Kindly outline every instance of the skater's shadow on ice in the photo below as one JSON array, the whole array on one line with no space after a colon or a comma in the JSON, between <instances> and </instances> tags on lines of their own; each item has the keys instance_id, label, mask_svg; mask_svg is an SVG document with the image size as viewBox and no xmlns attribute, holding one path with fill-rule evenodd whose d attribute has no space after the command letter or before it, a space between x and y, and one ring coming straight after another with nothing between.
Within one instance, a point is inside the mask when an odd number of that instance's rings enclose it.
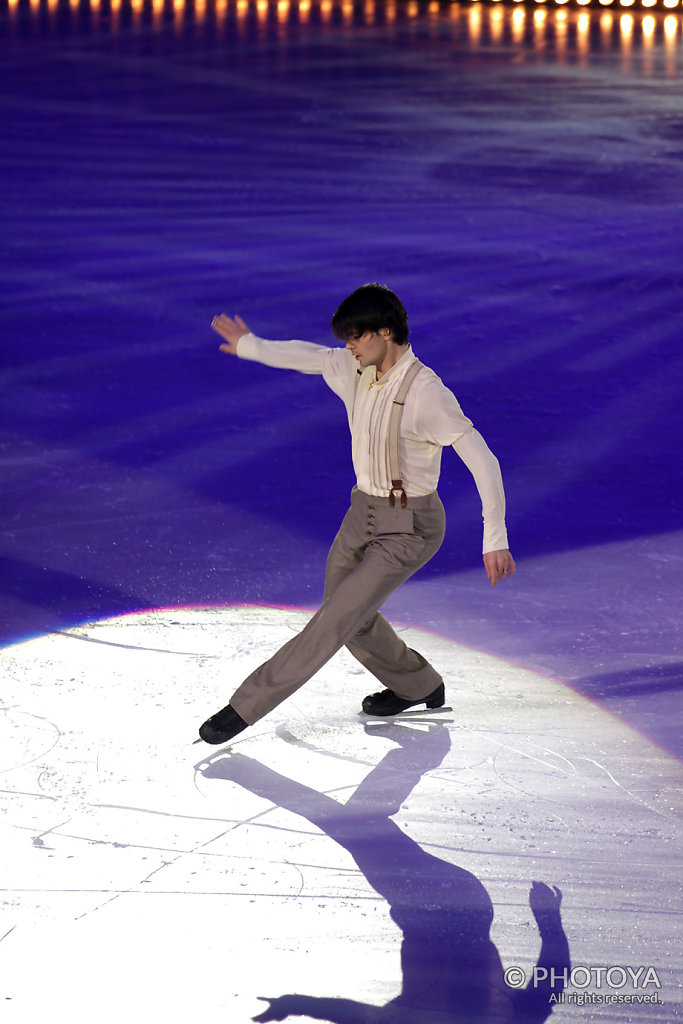
<instances>
[{"instance_id":1,"label":"skater's shadow on ice","mask_svg":"<svg viewBox=\"0 0 683 1024\"><path fill-rule=\"evenodd\" d=\"M443 724L430 724L427 731L400 724L374 724L366 729L398 743L365 778L345 804L283 776L244 754L224 753L200 765L203 777L230 780L259 796L308 820L350 853L368 882L389 904L391 917L401 931L402 992L383 1007L345 999L290 994L268 999L269 1006L254 1021L279 1021L298 1014L337 1024L487 1024L518 1021L541 1022L547 1019L563 986L560 979L551 987L551 966L558 975L569 966L569 951L560 916L561 893L535 881L528 897L542 940L538 967L547 969L547 980L518 989L506 986L499 954L489 935L494 910L486 889L472 872L427 853L391 820L426 771L437 769L450 749L450 733Z\"/></svg>"}]
</instances>

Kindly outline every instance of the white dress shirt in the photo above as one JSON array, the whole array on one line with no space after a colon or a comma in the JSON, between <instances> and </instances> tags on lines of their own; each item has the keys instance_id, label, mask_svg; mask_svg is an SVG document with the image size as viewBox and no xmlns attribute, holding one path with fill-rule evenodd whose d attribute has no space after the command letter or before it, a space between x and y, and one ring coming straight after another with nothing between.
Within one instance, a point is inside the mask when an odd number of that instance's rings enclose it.
<instances>
[{"instance_id":1,"label":"white dress shirt","mask_svg":"<svg viewBox=\"0 0 683 1024\"><path fill-rule=\"evenodd\" d=\"M375 366L365 367L360 374L354 354L342 347L333 348L300 341L268 341L249 333L238 339L237 354L240 358L310 374L319 374L345 404L352 436L352 454L358 489L367 494L387 497L391 486L388 458L387 432L392 401L406 371L415 358L410 345L396 363L377 380ZM505 498L499 464L482 437L463 413L456 398L431 369L423 367L413 381L405 402L401 424L399 454L404 489L409 496L426 495L436 490L439 479L442 447L451 445L473 475L481 499L484 525L483 552L506 549L508 545L505 523Z\"/></svg>"}]
</instances>

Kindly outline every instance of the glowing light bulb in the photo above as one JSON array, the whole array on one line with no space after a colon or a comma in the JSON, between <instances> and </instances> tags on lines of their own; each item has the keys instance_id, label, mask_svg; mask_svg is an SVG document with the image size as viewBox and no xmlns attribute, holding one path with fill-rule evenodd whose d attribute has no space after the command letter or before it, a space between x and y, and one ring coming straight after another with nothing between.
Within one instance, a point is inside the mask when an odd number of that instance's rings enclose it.
<instances>
[{"instance_id":1,"label":"glowing light bulb","mask_svg":"<svg viewBox=\"0 0 683 1024\"><path fill-rule=\"evenodd\" d=\"M499 42L502 38L504 26L504 22L505 14L499 5L491 9L489 13L490 32L493 42Z\"/></svg>"},{"instance_id":2,"label":"glowing light bulb","mask_svg":"<svg viewBox=\"0 0 683 1024\"><path fill-rule=\"evenodd\" d=\"M481 8L477 6L473 6L469 12L469 29L470 37L473 41L478 42L481 35Z\"/></svg>"},{"instance_id":3,"label":"glowing light bulb","mask_svg":"<svg viewBox=\"0 0 683 1024\"><path fill-rule=\"evenodd\" d=\"M560 8L554 12L555 38L555 48L560 62L566 53L568 36L568 14L567 10Z\"/></svg>"},{"instance_id":4,"label":"glowing light bulb","mask_svg":"<svg viewBox=\"0 0 683 1024\"><path fill-rule=\"evenodd\" d=\"M526 13L523 8L517 8L512 15L512 33L513 41L517 44L521 43L524 38L524 32L526 16Z\"/></svg>"}]
</instances>

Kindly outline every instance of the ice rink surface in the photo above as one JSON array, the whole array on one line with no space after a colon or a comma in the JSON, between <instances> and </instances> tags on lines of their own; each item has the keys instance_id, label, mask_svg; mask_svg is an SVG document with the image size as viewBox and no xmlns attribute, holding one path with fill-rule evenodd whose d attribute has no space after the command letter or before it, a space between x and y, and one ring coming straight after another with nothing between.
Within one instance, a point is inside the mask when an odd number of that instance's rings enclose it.
<instances>
[{"instance_id":1,"label":"ice rink surface","mask_svg":"<svg viewBox=\"0 0 683 1024\"><path fill-rule=\"evenodd\" d=\"M391 1024L480 1024L510 1020L517 984L531 980L541 944L535 916L561 890L561 918L574 972L550 1019L671 1024L682 1016L681 965L681 533L683 140L681 11L308 0L153 2L13 0L0 8L2 274L0 508L1 834L0 1003L9 1024L215 1020L290 1019ZM436 558L387 602L385 613L445 675L447 708L384 722L358 714L374 682L343 652L288 702L223 750L192 744L199 722L224 703L244 675L299 628L321 597L324 560L353 485L344 410L318 380L222 358L208 326L215 312L240 313L261 335L331 343L328 318L347 292L372 279L394 287L409 310L414 351L446 381L502 463L516 576L491 592L480 565L480 510L471 480L452 452L445 452L440 490L448 516L447 540ZM551 953L562 963L561 935L555 927Z\"/></svg>"},{"instance_id":2,"label":"ice rink surface","mask_svg":"<svg viewBox=\"0 0 683 1024\"><path fill-rule=\"evenodd\" d=\"M564 996L648 996L643 1005L591 1007L595 1020L671 1021L678 1014L681 969L677 938L681 912L677 852L680 841L680 764L642 736L557 681L429 633L408 629L404 637L444 671L448 701L438 712L414 711L384 722L357 712L368 679L348 655L339 655L300 692L225 749L192 744L191 723L225 698L225 678L240 678L306 623L307 615L280 608L184 609L133 615L34 639L3 652L9 710L3 717L5 919L14 923L3 944L7 1021L29 1022L50 1014L79 1021L123 1018L186 1021L203 1006L219 1019L247 1022L264 1009L258 998L302 994L322 1000L352 999L372 1008L389 1004L401 990L401 931L389 915L392 902L408 902L419 916L438 912L468 920L467 873L485 888L496 910L491 935L505 969L518 967L530 978L541 946L528 902L532 881L559 886L576 985L568 985ZM471 1020L445 999L426 1009L370 1019L440 1021ZM463 951L454 939L440 968L455 975ZM555 1019L568 1020L587 1008L569 1004L556 1006ZM429 857L454 867L444 886ZM622 972L599 973L609 966L631 967L637 978ZM513 1018L481 1013L481 1021Z\"/></svg>"}]
</instances>

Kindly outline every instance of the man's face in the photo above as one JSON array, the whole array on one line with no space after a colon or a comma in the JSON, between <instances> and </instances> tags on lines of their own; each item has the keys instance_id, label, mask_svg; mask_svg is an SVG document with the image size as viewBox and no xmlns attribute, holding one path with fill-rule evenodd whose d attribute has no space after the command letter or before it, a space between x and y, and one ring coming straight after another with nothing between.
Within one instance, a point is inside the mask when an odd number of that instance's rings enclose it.
<instances>
[{"instance_id":1,"label":"man's face","mask_svg":"<svg viewBox=\"0 0 683 1024\"><path fill-rule=\"evenodd\" d=\"M347 338L346 346L353 354L361 368L374 365L380 369L386 357L388 345L391 335L389 331L383 330L379 332L369 332L356 336L351 335Z\"/></svg>"}]
</instances>

